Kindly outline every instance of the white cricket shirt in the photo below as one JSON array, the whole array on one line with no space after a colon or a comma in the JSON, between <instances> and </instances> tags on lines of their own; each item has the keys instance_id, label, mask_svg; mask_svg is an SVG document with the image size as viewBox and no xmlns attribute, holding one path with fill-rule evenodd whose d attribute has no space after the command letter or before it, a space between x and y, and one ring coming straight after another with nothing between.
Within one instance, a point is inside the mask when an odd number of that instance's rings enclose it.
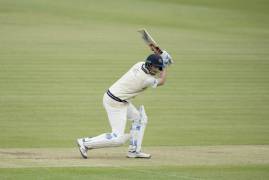
<instances>
[{"instance_id":1,"label":"white cricket shirt","mask_svg":"<svg viewBox=\"0 0 269 180\"><path fill-rule=\"evenodd\" d=\"M138 95L142 92L148 87L150 86L154 88L156 88L158 84L158 82L157 78L152 75L150 75L145 67L145 63L143 62L139 62L134 65L134 66L130 68L130 70L126 73L109 88L109 91L115 96L121 99L122 100L128 100Z\"/></svg>"}]
</instances>

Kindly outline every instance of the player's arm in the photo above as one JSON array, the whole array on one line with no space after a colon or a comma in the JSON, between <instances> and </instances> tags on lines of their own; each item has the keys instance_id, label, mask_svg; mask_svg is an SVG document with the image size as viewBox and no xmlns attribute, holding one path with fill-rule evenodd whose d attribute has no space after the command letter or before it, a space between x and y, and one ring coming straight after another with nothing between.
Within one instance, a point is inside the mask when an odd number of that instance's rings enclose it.
<instances>
[{"instance_id":1,"label":"player's arm","mask_svg":"<svg viewBox=\"0 0 269 180\"><path fill-rule=\"evenodd\" d=\"M158 80L158 82L157 86L160 86L165 84L167 73L167 69L169 65L173 63L172 58L168 52L164 50L163 50L161 55L160 56L162 57L165 67L163 70L162 72L161 70L160 76Z\"/></svg>"},{"instance_id":2,"label":"player's arm","mask_svg":"<svg viewBox=\"0 0 269 180\"><path fill-rule=\"evenodd\" d=\"M167 67L165 68L164 69L160 74L160 78L159 76L157 87L158 86L164 85L166 80L167 74Z\"/></svg>"}]
</instances>

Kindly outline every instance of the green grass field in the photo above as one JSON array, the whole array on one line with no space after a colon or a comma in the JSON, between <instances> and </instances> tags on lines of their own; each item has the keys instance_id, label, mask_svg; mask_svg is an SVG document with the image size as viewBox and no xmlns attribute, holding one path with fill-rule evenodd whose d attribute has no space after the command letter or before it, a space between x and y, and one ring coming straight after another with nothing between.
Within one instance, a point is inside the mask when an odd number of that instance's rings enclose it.
<instances>
[{"instance_id":1,"label":"green grass field","mask_svg":"<svg viewBox=\"0 0 269 180\"><path fill-rule=\"evenodd\" d=\"M210 179L269 179L269 2L265 0L143 0L101 0L97 1L89 0L12 0L0 0L0 179L160 179L181 179L185 180ZM110 131L108 120L102 105L102 97L107 88L135 63L144 59L150 52L136 31L143 27L148 29L161 46L171 53L175 62L168 70L169 75L165 86L155 89L150 89L133 101L137 105L144 104L149 118L149 122L144 140L145 149L153 153L153 160L141 161L125 159L126 147L116 149L96 150L88 160L82 160L75 148L75 139L84 136L91 136Z\"/></svg>"}]
</instances>

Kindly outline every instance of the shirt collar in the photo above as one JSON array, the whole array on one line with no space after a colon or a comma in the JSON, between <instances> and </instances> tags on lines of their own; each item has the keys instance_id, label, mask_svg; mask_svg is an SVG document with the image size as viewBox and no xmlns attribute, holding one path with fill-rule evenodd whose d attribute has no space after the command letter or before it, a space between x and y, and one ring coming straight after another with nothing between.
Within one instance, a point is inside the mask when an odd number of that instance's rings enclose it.
<instances>
[{"instance_id":1,"label":"shirt collar","mask_svg":"<svg viewBox=\"0 0 269 180\"><path fill-rule=\"evenodd\" d=\"M142 64L141 69L147 74L149 74L149 72L147 68L146 69L145 64Z\"/></svg>"}]
</instances>

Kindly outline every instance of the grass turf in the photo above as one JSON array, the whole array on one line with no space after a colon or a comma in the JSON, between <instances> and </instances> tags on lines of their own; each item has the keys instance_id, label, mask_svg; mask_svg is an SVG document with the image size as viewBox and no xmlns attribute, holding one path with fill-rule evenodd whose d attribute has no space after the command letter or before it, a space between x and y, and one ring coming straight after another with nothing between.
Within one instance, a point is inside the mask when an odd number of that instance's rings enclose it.
<instances>
[{"instance_id":1,"label":"grass turf","mask_svg":"<svg viewBox=\"0 0 269 180\"><path fill-rule=\"evenodd\" d=\"M169 167L152 168L148 167L144 168L139 167L127 168L35 168L27 169L29 168L21 169L0 169L0 179L16 179L18 173L21 179L78 179L94 179L98 180L109 179L115 180L122 179L128 179L133 180L142 178L151 180L158 179L164 179L162 180L170 179L193 180L213 180L217 179L222 180L234 179L239 180L251 180L255 179L259 180L268 179L269 175L268 171L269 167L268 165L259 165L255 166L228 166L230 167L222 166L206 166L198 167L200 166L188 167L179 167L175 166Z\"/></svg>"},{"instance_id":2,"label":"grass turf","mask_svg":"<svg viewBox=\"0 0 269 180\"><path fill-rule=\"evenodd\" d=\"M267 1L236 1L198 1L134 1L75 1L29 1L0 1L1 22L0 66L0 116L1 120L0 133L1 147L71 147L76 137L99 134L110 130L102 104L102 96L106 89L134 63L145 58L150 53L135 30L144 27L148 28L161 45L171 53L177 63L169 69L168 82L165 86L155 90L149 90L134 101L137 105L144 104L149 115L149 125L144 145L197 145L232 144L267 144L269 135L268 88L268 66L268 23L264 23L268 18ZM152 17L149 8L161 12Z\"/></svg>"}]
</instances>

